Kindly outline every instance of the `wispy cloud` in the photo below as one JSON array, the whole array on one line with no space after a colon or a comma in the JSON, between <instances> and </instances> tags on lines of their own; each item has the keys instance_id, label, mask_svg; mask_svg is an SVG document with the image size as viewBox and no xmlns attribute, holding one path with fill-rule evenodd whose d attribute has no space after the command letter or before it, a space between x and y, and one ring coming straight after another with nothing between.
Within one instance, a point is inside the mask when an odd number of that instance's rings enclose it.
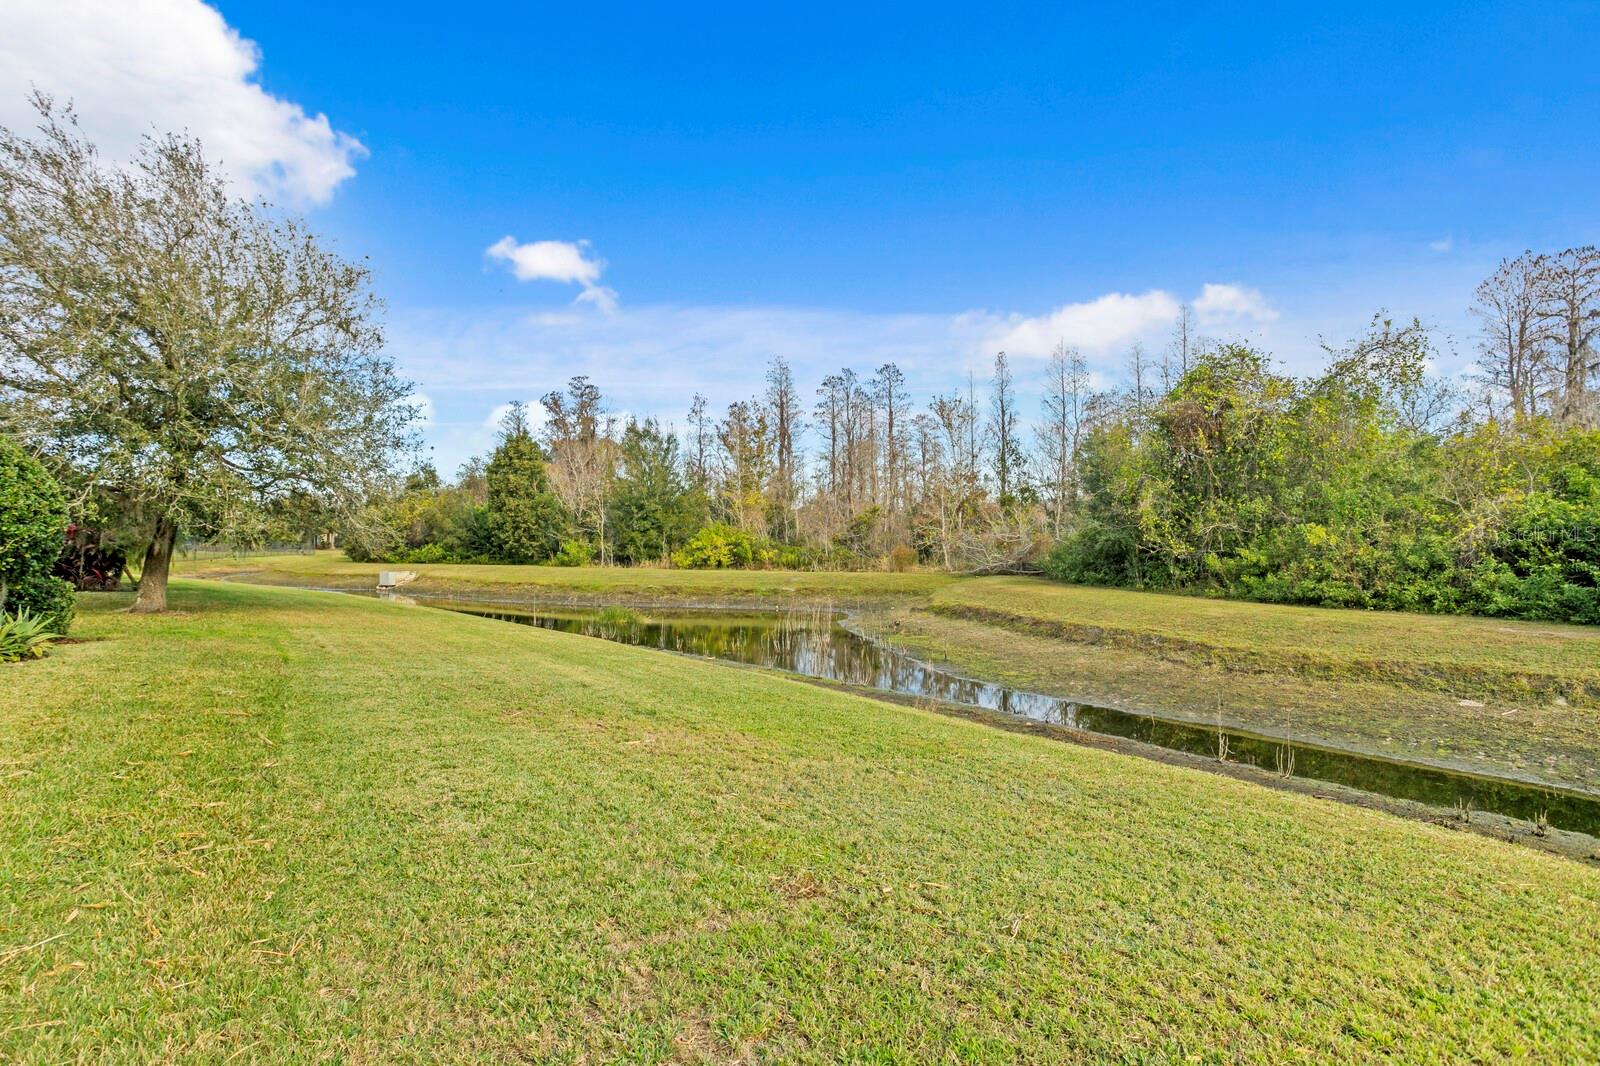
<instances>
[{"instance_id":1,"label":"wispy cloud","mask_svg":"<svg viewBox=\"0 0 1600 1066\"><path fill-rule=\"evenodd\" d=\"M1157 290L1140 295L1109 294L1032 316L978 310L955 313L879 313L803 307L642 305L623 307L608 316L516 307L493 311L397 311L389 322L390 347L404 371L433 397L440 415L428 431L442 469L452 469L465 457L488 447L509 399L538 397L582 373L602 386L609 408L682 424L692 394L705 393L714 409L761 392L769 358L779 354L791 363L804 396L827 374L847 365L866 375L885 362L896 362L918 402L964 386L969 373L983 383L1000 348L1024 360L1047 353L1059 339L1080 346L1103 384L1118 378L1128 346L1137 341L1154 350L1166 342L1178 305L1177 296ZM1018 367L1019 388L1032 389L1031 371Z\"/></svg>"},{"instance_id":2,"label":"wispy cloud","mask_svg":"<svg viewBox=\"0 0 1600 1066\"><path fill-rule=\"evenodd\" d=\"M1061 341L1089 354L1103 354L1136 341L1153 330L1167 327L1177 316L1180 302L1167 291L1153 290L1139 295L1110 293L1089 301L1065 304L1046 314L1032 317L1013 316L1004 320L1004 328L993 336L991 344L1013 356L1044 357Z\"/></svg>"},{"instance_id":3,"label":"wispy cloud","mask_svg":"<svg viewBox=\"0 0 1600 1066\"><path fill-rule=\"evenodd\" d=\"M130 159L145 133L186 132L198 138L243 192L301 204L324 204L367 151L357 139L333 128L327 117L264 90L255 80L262 54L254 43L240 36L215 9L197 0L15 0L0 5L0 124L18 130L31 128L35 117L26 99L34 87L76 107L84 131L113 162Z\"/></svg>"},{"instance_id":4,"label":"wispy cloud","mask_svg":"<svg viewBox=\"0 0 1600 1066\"><path fill-rule=\"evenodd\" d=\"M1278 319L1280 313L1270 306L1260 290L1237 284L1207 283L1192 304L1203 326L1211 328L1249 323L1269 323Z\"/></svg>"},{"instance_id":5,"label":"wispy cloud","mask_svg":"<svg viewBox=\"0 0 1600 1066\"><path fill-rule=\"evenodd\" d=\"M504 262L518 281L534 281L541 280L582 286L575 302L589 302L608 315L616 312L618 304L617 292L599 283L606 262L590 254L588 241L569 242L545 239L522 244L509 234L488 247L484 253L491 260Z\"/></svg>"}]
</instances>

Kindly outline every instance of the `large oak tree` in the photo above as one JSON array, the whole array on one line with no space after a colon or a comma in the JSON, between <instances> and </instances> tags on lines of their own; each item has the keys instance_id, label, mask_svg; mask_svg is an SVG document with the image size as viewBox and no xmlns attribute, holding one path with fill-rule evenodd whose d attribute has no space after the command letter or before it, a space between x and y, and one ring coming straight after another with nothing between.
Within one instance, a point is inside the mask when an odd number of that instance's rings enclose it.
<instances>
[{"instance_id":1,"label":"large oak tree","mask_svg":"<svg viewBox=\"0 0 1600 1066\"><path fill-rule=\"evenodd\" d=\"M149 138L128 166L109 166L79 131L72 112L37 96L40 125L32 137L0 128L0 429L71 468L84 484L111 490L137 507L151 529L135 610L164 610L169 563L179 531L214 537L247 536L276 500L312 500L331 514L350 510L389 475L401 453L413 448L411 391L385 356L367 269L328 252L300 220L232 195L226 179L192 139L174 135Z\"/></svg>"}]
</instances>

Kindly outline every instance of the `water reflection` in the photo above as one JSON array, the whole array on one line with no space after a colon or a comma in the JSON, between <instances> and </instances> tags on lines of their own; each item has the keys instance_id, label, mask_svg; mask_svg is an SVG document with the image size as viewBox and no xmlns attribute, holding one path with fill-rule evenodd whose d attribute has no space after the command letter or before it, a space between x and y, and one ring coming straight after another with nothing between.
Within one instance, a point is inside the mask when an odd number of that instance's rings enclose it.
<instances>
[{"instance_id":1,"label":"water reflection","mask_svg":"<svg viewBox=\"0 0 1600 1066\"><path fill-rule=\"evenodd\" d=\"M612 609L554 608L525 611L496 606L434 601L435 606L519 623L657 649L786 670L809 677L968 706L1135 740L1169 749L1251 765L1287 776L1303 777L1446 808L1492 812L1591 835L1600 835L1600 797L1417 765L1232 730L1126 712L1013 689L942 671L845 628L834 612L653 611L642 617Z\"/></svg>"}]
</instances>

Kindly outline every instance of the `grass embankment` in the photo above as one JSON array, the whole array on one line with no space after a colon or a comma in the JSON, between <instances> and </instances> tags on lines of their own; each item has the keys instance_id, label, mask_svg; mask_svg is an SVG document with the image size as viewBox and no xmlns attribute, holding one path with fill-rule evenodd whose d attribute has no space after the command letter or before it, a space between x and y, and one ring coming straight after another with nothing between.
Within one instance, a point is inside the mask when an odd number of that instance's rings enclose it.
<instances>
[{"instance_id":1,"label":"grass embankment","mask_svg":"<svg viewBox=\"0 0 1600 1066\"><path fill-rule=\"evenodd\" d=\"M134 617L111 610L127 597L90 598L72 643L41 663L5 668L0 743L0 1057L302 1060L570 1059L1049 1060L1132 1058L1194 1061L1592 1059L1600 1054L1600 965L1591 942L1600 914L1600 870L1480 838L1197 772L995 730L745 670L465 616L289 590L177 583L169 617Z\"/></svg>"},{"instance_id":2,"label":"grass embankment","mask_svg":"<svg viewBox=\"0 0 1600 1066\"><path fill-rule=\"evenodd\" d=\"M559 599L600 603L622 602L724 603L754 600L771 604L829 602L854 604L923 600L957 577L934 571L899 573L735 570L719 571L613 567L572 567L483 564L396 564L354 563L338 552L322 551L312 555L281 555L178 561L174 569L185 576L230 578L266 584L311 585L330 588L373 589L380 570L412 570L420 576L404 592L486 599Z\"/></svg>"},{"instance_id":3,"label":"grass embankment","mask_svg":"<svg viewBox=\"0 0 1600 1066\"><path fill-rule=\"evenodd\" d=\"M967 579L936 592L925 605L864 615L864 628L921 655L975 676L1104 705L1234 727L1389 756L1567 786L1600 788L1600 629L1472 618L1289 607L1069 586L1025 578Z\"/></svg>"},{"instance_id":4,"label":"grass embankment","mask_svg":"<svg viewBox=\"0 0 1600 1066\"><path fill-rule=\"evenodd\" d=\"M864 629L972 675L1091 702L1340 746L1382 755L1567 786L1600 787L1600 628L1475 618L1292 607L1065 585L1031 578L966 578L938 573L828 573L429 565L411 591L483 599L783 606L824 601L870 608L859 618ZM184 572L269 583L371 588L379 565L351 563L337 552L186 563Z\"/></svg>"},{"instance_id":5,"label":"grass embankment","mask_svg":"<svg viewBox=\"0 0 1600 1066\"><path fill-rule=\"evenodd\" d=\"M1600 629L1476 618L1292 607L1072 586L1032 578L966 578L939 573L829 573L430 565L409 591L483 599L778 605L825 602L873 608L859 618L864 629L974 676L1105 705L1207 722L1402 758L1568 786L1600 787ZM184 572L268 583L372 588L379 567L324 553L185 563Z\"/></svg>"},{"instance_id":6,"label":"grass embankment","mask_svg":"<svg viewBox=\"0 0 1600 1066\"><path fill-rule=\"evenodd\" d=\"M1035 578L980 578L961 581L934 594L930 609L943 615L994 623L1060 639L1135 647L1246 669L1332 679L1376 680L1459 693L1466 689L1496 698L1510 695L1559 698L1600 708L1600 628L1471 617L1297 607L1070 586Z\"/></svg>"}]
</instances>

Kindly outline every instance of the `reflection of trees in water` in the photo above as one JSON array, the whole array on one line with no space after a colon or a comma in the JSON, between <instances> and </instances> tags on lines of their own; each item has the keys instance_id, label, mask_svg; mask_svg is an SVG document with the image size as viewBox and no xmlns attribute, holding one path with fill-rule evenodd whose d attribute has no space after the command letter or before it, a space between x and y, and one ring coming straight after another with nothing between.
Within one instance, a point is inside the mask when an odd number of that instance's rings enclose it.
<instances>
[{"instance_id":1,"label":"reflection of trees in water","mask_svg":"<svg viewBox=\"0 0 1600 1066\"><path fill-rule=\"evenodd\" d=\"M1140 741L1166 749L1215 757L1219 729L1076 703L1040 694L1018 691L941 671L843 628L832 612L777 612L763 615L685 614L619 622L601 622L596 611L534 615L490 613L505 620L665 650L780 669L811 677L981 708ZM1248 735L1225 729L1229 761L1292 774L1437 806L1488 811L1600 836L1600 800L1547 789Z\"/></svg>"}]
</instances>

